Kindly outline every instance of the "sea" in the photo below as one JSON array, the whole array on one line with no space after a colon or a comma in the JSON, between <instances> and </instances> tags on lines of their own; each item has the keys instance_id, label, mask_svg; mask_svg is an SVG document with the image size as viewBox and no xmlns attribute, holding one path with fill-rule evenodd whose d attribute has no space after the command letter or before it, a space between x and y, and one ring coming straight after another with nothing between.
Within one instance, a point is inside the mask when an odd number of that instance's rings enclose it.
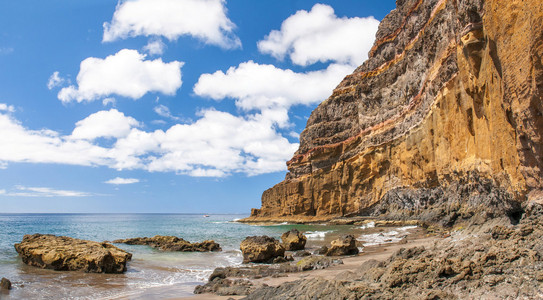
<instances>
[{"instance_id":1,"label":"sea","mask_svg":"<svg viewBox=\"0 0 543 300\"><path fill-rule=\"evenodd\" d=\"M322 224L302 225L283 224L252 225L235 222L248 215L235 215L217 214L213 215L191 214L0 214L0 277L8 278L12 282L13 288L9 293L0 293L0 299L159 299L191 297L195 286L204 283L216 267L236 266L242 264L242 256L239 245L246 236L267 235L279 239L282 233L295 228L305 233L308 238L307 249L312 250L326 244L340 235L348 233L353 234L367 245L394 242L402 238L411 227L394 228L377 230L371 223L363 226L331 225ZM196 253L186 252L162 252L148 246L119 244L115 245L133 254L124 274L100 274L46 270L26 265L22 262L14 248L14 244L20 242L25 234L51 234L101 242L136 237L151 237L155 235L171 235L180 237L191 242L198 242L210 239L219 243L223 250L219 252Z\"/></svg>"}]
</instances>

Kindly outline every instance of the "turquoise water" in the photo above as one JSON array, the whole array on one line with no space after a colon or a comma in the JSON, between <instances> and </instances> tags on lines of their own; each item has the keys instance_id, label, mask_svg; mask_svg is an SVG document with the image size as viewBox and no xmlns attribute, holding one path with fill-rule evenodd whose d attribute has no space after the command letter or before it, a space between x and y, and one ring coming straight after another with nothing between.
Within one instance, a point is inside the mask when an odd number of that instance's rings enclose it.
<instances>
[{"instance_id":1,"label":"turquoise water","mask_svg":"<svg viewBox=\"0 0 543 300\"><path fill-rule=\"evenodd\" d=\"M352 227L340 226L310 225L291 225L255 226L232 222L247 215L211 215L207 218L200 215L174 214L0 214L0 277L6 277L12 281L14 288L9 294L0 294L0 299L145 299L152 295L159 297L182 297L191 295L195 285L200 284L205 281L215 267L239 265L242 260L239 244L245 237L255 235L267 235L277 238L284 232L295 227L308 233L310 244L316 247L324 243L325 233L339 234L352 230ZM94 241L110 241L115 239L161 235L173 235L194 242L212 239L220 244L224 251L212 253L200 253L160 252L147 246L116 245L134 254L125 274L93 274L78 272L60 272L49 270L43 270L23 264L12 246L21 241L24 234L35 233L62 235Z\"/></svg>"}]
</instances>

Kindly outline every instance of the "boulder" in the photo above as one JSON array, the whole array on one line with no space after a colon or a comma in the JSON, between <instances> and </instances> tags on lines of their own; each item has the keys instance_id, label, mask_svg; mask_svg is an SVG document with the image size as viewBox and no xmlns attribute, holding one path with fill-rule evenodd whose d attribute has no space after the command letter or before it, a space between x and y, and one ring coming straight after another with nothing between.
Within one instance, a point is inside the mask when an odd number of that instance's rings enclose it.
<instances>
[{"instance_id":1,"label":"boulder","mask_svg":"<svg viewBox=\"0 0 543 300\"><path fill-rule=\"evenodd\" d=\"M331 242L331 246L326 253L326 256L332 256L351 255L359 254L359 250L356 244L356 239L351 235L345 235Z\"/></svg>"},{"instance_id":2,"label":"boulder","mask_svg":"<svg viewBox=\"0 0 543 300\"><path fill-rule=\"evenodd\" d=\"M80 271L96 273L122 273L126 271L126 262L132 258L131 254L110 244L78 239L62 236L38 234L24 236L22 242L14 245L16 250L21 257L23 262L29 265L47 269L51 269L59 271Z\"/></svg>"},{"instance_id":3,"label":"boulder","mask_svg":"<svg viewBox=\"0 0 543 300\"><path fill-rule=\"evenodd\" d=\"M113 243L122 243L132 245L148 245L159 250L164 251L198 252L218 251L222 250L219 244L212 240L208 240L198 243L191 243L181 238L173 236L163 236L157 235L151 238L143 237L113 240Z\"/></svg>"},{"instance_id":4,"label":"boulder","mask_svg":"<svg viewBox=\"0 0 543 300\"><path fill-rule=\"evenodd\" d=\"M325 255L328 251L329 250L327 246L323 246L314 251L314 254L321 255Z\"/></svg>"},{"instance_id":5,"label":"boulder","mask_svg":"<svg viewBox=\"0 0 543 300\"><path fill-rule=\"evenodd\" d=\"M297 266L300 271L303 271L319 269L324 269L334 265L343 264L343 261L340 259L333 259L328 257L318 256L309 256L304 258L297 262Z\"/></svg>"},{"instance_id":6,"label":"boulder","mask_svg":"<svg viewBox=\"0 0 543 300\"><path fill-rule=\"evenodd\" d=\"M302 250L306 247L305 246L307 240L306 236L301 233L296 229L292 229L292 230L286 232L282 234L281 238L283 246L284 246L285 250L291 251Z\"/></svg>"},{"instance_id":7,"label":"boulder","mask_svg":"<svg viewBox=\"0 0 543 300\"><path fill-rule=\"evenodd\" d=\"M285 250L283 246L274 238L266 236L249 236L241 243L240 248L243 254L243 263L254 262L262 263L269 262L273 261L274 258L279 257L283 257Z\"/></svg>"},{"instance_id":8,"label":"boulder","mask_svg":"<svg viewBox=\"0 0 543 300\"><path fill-rule=\"evenodd\" d=\"M0 282L0 290L10 290L11 288L11 284L10 280L6 279L7 278L2 278Z\"/></svg>"}]
</instances>

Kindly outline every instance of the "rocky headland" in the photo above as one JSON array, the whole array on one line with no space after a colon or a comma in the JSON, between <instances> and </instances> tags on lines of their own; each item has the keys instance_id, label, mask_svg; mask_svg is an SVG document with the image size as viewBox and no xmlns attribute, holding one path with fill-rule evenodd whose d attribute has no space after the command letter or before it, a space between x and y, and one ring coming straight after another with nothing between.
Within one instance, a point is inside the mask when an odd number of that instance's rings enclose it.
<instances>
[{"instance_id":1,"label":"rocky headland","mask_svg":"<svg viewBox=\"0 0 543 300\"><path fill-rule=\"evenodd\" d=\"M263 192L261 209L253 209L250 216L241 222L290 222L295 223L328 222L332 224L364 224L370 220L381 224L417 224L440 234L424 245L398 244L395 252L375 260L370 252L354 255L348 269L337 269L322 276L298 276L268 284L255 285L246 289L247 299L520 299L543 299L543 122L543 2L535 0L513 1L483 0L396 0L397 8L382 20L369 59L342 81L329 97L313 111L301 136L299 149L287 164L286 180ZM335 244L352 247L345 239Z\"/></svg>"},{"instance_id":2,"label":"rocky headland","mask_svg":"<svg viewBox=\"0 0 543 300\"><path fill-rule=\"evenodd\" d=\"M96 273L122 273L126 271L126 265L133 255L110 244L72 238L63 236L59 236L44 234L24 235L22 242L14 245L16 250L24 263L33 266L46 269L52 269L58 271L80 271Z\"/></svg>"},{"instance_id":3,"label":"rocky headland","mask_svg":"<svg viewBox=\"0 0 543 300\"><path fill-rule=\"evenodd\" d=\"M346 216L364 216L402 220L414 219L451 226L468 221L483 223L489 218L505 216L517 221L522 213L520 204L541 199L543 184L543 2L536 0L515 1L481 0L398 0L396 9L381 21L369 59L343 80L330 96L313 111L301 136L299 149L287 164L289 171L284 181L264 192L261 209L253 209L246 222L278 221L301 222L323 221Z\"/></svg>"}]
</instances>

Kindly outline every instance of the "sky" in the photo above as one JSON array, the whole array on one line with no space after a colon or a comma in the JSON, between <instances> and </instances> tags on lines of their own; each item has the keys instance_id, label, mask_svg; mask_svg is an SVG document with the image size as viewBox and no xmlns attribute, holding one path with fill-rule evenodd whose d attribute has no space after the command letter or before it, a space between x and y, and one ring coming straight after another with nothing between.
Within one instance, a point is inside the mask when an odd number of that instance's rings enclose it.
<instances>
[{"instance_id":1,"label":"sky","mask_svg":"<svg viewBox=\"0 0 543 300\"><path fill-rule=\"evenodd\" d=\"M367 58L380 20L395 7L394 1L345 0L327 1L277 0L48 0L0 1L0 213L249 213L251 207L259 207L262 192L283 180L287 171L286 164L298 147L299 137L312 110L332 93L333 88Z\"/></svg>"}]
</instances>

